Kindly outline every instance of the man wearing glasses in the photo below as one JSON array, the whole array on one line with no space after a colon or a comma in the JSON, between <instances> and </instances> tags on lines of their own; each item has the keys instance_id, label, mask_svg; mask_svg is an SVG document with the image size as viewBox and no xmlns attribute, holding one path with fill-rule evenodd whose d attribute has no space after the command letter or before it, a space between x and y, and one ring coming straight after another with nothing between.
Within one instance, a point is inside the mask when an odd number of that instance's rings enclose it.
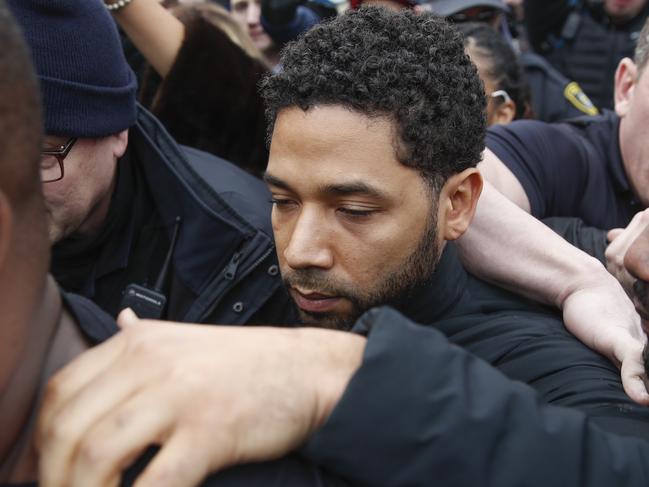
<instances>
[{"instance_id":1,"label":"man wearing glasses","mask_svg":"<svg viewBox=\"0 0 649 487\"><path fill-rule=\"evenodd\" d=\"M9 7L21 20L32 49L42 91L46 134L41 157L41 176L48 215L49 236L54 245L51 271L64 289L87 296L113 316L127 304L144 316L230 323L286 321L291 312L277 272L270 225L267 218L268 198L263 184L224 161L201 152L177 146L156 119L135 104L136 79L124 59L113 21L102 2L29 0L8 2ZM57 42L43 26L57 21L61 32L68 31L64 40Z\"/></svg>"}]
</instances>

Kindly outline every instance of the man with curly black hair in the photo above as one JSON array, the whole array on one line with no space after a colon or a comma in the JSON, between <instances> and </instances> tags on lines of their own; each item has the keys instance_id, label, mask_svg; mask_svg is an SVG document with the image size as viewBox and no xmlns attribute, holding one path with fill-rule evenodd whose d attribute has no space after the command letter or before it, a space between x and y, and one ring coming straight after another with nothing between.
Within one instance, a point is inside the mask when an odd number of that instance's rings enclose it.
<instances>
[{"instance_id":1,"label":"man with curly black hair","mask_svg":"<svg viewBox=\"0 0 649 487\"><path fill-rule=\"evenodd\" d=\"M358 10L314 29L284 52L284 71L264 82L273 139L266 179L274 198L273 224L282 275L305 323L352 330L356 333L310 328L219 327L142 323L131 313L121 316L125 331L61 373L49 387L41 421L42 485L102 485L148 445L164 443L138 485L195 485L205 473L235 464L278 458L306 442L300 453L308 461L357 485L620 485L647 485L649 411L626 398L613 364L572 337L556 314L469 275L460 263L453 242L467 230L483 184L477 169L485 127L484 97L476 71L465 55L461 37L438 17L377 9ZM83 411L83 423L71 412Z\"/></svg>"},{"instance_id":2,"label":"man with curly black hair","mask_svg":"<svg viewBox=\"0 0 649 487\"><path fill-rule=\"evenodd\" d=\"M348 15L333 24L318 27L298 44L290 45L284 53L284 71L265 80L263 89L272 136L271 152L266 178L274 197L274 230L282 274L305 322L325 322L337 327L349 326L366 309L388 303L400 308L428 278L440 257L444 240L454 240L464 233L473 215L483 183L475 167L480 160L485 138L485 96L476 69L465 53L461 36L444 20L431 16L421 19L409 11L396 16L386 10L370 8Z\"/></svg>"}]
</instances>

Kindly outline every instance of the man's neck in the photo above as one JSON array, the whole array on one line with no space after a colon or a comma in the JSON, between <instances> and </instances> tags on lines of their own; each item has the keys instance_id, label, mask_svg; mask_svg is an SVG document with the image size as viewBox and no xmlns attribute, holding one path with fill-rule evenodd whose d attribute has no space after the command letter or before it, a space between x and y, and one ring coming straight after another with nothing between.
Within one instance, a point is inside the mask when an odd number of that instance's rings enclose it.
<instances>
[{"instance_id":1,"label":"man's neck","mask_svg":"<svg viewBox=\"0 0 649 487\"><path fill-rule=\"evenodd\" d=\"M4 425L19 426L19 433L5 451L0 450L0 482L22 483L35 481L37 477L37 456L33 440L35 425L43 387L49 378L58 370L88 347L76 325L67 312L62 311L59 289L49 276L42 304L34 315L29 326L42 337L26 348L25 355L14 375L12 384L0 400L0 428L5 432Z\"/></svg>"}]
</instances>

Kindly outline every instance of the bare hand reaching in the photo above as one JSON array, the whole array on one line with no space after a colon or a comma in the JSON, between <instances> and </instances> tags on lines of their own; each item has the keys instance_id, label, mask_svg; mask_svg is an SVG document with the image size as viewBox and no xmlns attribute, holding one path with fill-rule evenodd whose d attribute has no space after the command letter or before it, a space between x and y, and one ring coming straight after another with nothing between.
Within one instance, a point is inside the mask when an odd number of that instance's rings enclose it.
<instances>
[{"instance_id":1,"label":"bare hand reaching","mask_svg":"<svg viewBox=\"0 0 649 487\"><path fill-rule=\"evenodd\" d=\"M235 464L274 459L296 448L325 421L361 361L365 339L349 333L324 330L189 325L139 320L128 309L118 318L123 330L109 341L87 352L56 375L47 388L39 423L40 483L42 487L85 487L118 485L123 470L153 444L162 447L138 480L136 486L195 486L209 473Z\"/></svg>"}]
</instances>

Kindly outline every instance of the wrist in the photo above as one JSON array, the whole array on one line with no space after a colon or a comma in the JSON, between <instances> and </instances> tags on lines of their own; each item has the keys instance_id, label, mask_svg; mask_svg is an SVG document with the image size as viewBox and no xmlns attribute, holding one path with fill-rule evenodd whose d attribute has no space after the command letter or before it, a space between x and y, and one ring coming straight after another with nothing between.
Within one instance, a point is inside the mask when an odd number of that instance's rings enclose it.
<instances>
[{"instance_id":1,"label":"wrist","mask_svg":"<svg viewBox=\"0 0 649 487\"><path fill-rule=\"evenodd\" d=\"M314 432L325 423L340 400L352 377L361 365L366 341L362 336L347 332L309 328L301 328L299 332L300 352L305 359L305 369L309 371L305 376L307 387L312 388L312 396L315 402L310 427L310 433Z\"/></svg>"}]
</instances>

